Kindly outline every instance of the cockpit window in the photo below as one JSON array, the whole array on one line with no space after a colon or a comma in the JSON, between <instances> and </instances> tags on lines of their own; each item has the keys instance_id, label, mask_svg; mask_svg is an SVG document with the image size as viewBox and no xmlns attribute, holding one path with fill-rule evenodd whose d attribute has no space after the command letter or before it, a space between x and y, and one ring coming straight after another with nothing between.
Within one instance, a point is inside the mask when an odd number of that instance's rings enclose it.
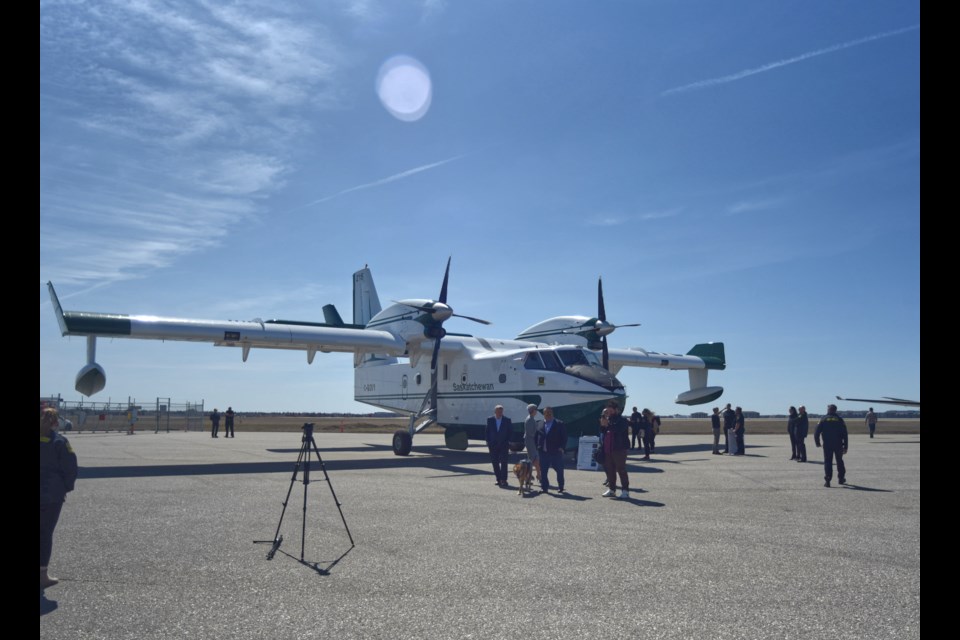
<instances>
[{"instance_id":1,"label":"cockpit window","mask_svg":"<svg viewBox=\"0 0 960 640\"><path fill-rule=\"evenodd\" d=\"M564 366L561 362L556 353L552 351L544 351L540 353L546 369L554 371L564 371Z\"/></svg>"},{"instance_id":2,"label":"cockpit window","mask_svg":"<svg viewBox=\"0 0 960 640\"><path fill-rule=\"evenodd\" d=\"M591 365L599 367L602 367L602 363L599 355L591 351L580 351L584 355Z\"/></svg>"},{"instance_id":3,"label":"cockpit window","mask_svg":"<svg viewBox=\"0 0 960 640\"><path fill-rule=\"evenodd\" d=\"M538 353L536 352L531 352L527 354L526 359L524 364L524 368L530 370L539 370L544 368L543 364Z\"/></svg>"},{"instance_id":4,"label":"cockpit window","mask_svg":"<svg viewBox=\"0 0 960 640\"><path fill-rule=\"evenodd\" d=\"M562 350L556 352L565 366L580 365L590 365L582 350L576 349L574 350Z\"/></svg>"}]
</instances>

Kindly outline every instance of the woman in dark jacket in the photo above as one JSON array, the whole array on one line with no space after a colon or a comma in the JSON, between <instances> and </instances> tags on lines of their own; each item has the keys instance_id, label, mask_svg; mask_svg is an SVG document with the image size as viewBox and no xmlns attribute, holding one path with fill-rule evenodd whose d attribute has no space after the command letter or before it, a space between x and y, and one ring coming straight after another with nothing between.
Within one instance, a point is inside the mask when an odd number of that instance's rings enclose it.
<instances>
[{"instance_id":1,"label":"woman in dark jacket","mask_svg":"<svg viewBox=\"0 0 960 640\"><path fill-rule=\"evenodd\" d=\"M41 413L40 424L40 583L41 589L57 584L59 580L48 575L48 565L52 552L52 544L53 534L67 493L73 490L77 474L77 458L68 440L55 431L59 423L59 415L55 409L47 408Z\"/></svg>"}]
</instances>

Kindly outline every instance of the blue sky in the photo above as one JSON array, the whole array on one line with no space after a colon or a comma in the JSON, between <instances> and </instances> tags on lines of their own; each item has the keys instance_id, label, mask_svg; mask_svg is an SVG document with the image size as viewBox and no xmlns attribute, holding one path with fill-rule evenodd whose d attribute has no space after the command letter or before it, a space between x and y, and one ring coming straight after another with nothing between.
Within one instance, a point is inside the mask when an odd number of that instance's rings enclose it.
<instances>
[{"instance_id":1,"label":"blue sky","mask_svg":"<svg viewBox=\"0 0 960 640\"><path fill-rule=\"evenodd\" d=\"M85 340L60 337L44 285L52 279L66 309L218 319L276 318L322 321L322 305L333 302L349 320L353 271L369 263L382 300L437 296L447 256L453 255L449 301L459 313L490 319L490 328L454 319L447 330L508 339L541 319L564 314L595 315L597 277L603 276L609 320L643 325L613 333L611 345L680 353L703 341L725 341L729 369L710 378L727 389L722 399L767 414L801 402L818 411L835 395L920 397L920 10L918 2L610 1L449 2L197 3L98 0L40 3L40 392L78 400L73 377L85 361ZM100 339L97 358L107 371L107 388L92 399L150 402L158 396L250 411L367 411L353 400L352 357L322 354L309 366L303 353L255 350L244 364L239 350L191 344ZM429 103L412 117L397 118L376 90L382 66L395 56L411 56L429 76ZM687 387L686 373L629 368L620 374L632 400L666 414L691 410L671 401ZM395 101L422 100L427 89L403 76Z\"/></svg>"}]
</instances>

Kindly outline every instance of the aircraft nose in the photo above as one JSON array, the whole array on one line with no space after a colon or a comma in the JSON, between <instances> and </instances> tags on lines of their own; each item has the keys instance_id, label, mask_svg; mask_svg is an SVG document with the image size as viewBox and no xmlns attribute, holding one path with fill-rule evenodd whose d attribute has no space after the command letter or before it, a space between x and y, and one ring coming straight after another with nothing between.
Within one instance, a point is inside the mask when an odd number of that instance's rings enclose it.
<instances>
[{"instance_id":1,"label":"aircraft nose","mask_svg":"<svg viewBox=\"0 0 960 640\"><path fill-rule=\"evenodd\" d=\"M610 391L623 390L623 384L611 373L607 370L596 366L574 365L566 368L566 372L587 381L604 388Z\"/></svg>"}]
</instances>

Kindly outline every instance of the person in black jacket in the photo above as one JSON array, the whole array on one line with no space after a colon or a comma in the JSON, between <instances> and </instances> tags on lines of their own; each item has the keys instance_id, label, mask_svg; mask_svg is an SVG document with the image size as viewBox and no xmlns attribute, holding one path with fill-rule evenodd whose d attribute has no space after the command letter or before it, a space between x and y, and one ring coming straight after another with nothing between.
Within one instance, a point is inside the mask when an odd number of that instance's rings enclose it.
<instances>
[{"instance_id":1,"label":"person in black jacket","mask_svg":"<svg viewBox=\"0 0 960 640\"><path fill-rule=\"evenodd\" d=\"M544 420L538 427L536 433L536 446L539 455L541 468L540 480L542 493L548 493L550 484L548 479L550 468L556 470L558 491L559 495L565 493L564 470L564 454L567 441L567 432L563 422L555 418L552 407L545 407L543 411Z\"/></svg>"},{"instance_id":2,"label":"person in black jacket","mask_svg":"<svg viewBox=\"0 0 960 640\"><path fill-rule=\"evenodd\" d=\"M831 403L827 408L827 413L818 424L814 435L816 447L820 448L822 439L824 454L824 487L830 487L833 473L833 458L836 458L837 473L840 484L846 484L846 470L843 458L848 449L848 432L844 421L837 413L837 406Z\"/></svg>"},{"instance_id":3,"label":"person in black jacket","mask_svg":"<svg viewBox=\"0 0 960 640\"><path fill-rule=\"evenodd\" d=\"M628 421L621 416L619 406L612 400L608 403L606 415L601 418L601 431L603 436L604 462L608 484L608 488L602 495L606 497L617 497L625 499L629 497L629 479L626 468L627 451L630 445L629 428ZM617 496L617 478L618 474L621 485L621 493Z\"/></svg>"},{"instance_id":4,"label":"person in black jacket","mask_svg":"<svg viewBox=\"0 0 960 640\"><path fill-rule=\"evenodd\" d=\"M52 554L53 534L59 518L66 494L74 489L78 469L76 456L68 440L55 430L59 423L59 415L55 409L47 408L41 413L40 422L40 589L58 584L58 579L48 575L48 564Z\"/></svg>"},{"instance_id":5,"label":"person in black jacket","mask_svg":"<svg viewBox=\"0 0 960 640\"><path fill-rule=\"evenodd\" d=\"M725 408L722 413L724 436L725 434L725 447L723 453L725 454L730 453L730 441L731 433L735 427L736 415L730 403L727 403Z\"/></svg>"},{"instance_id":6,"label":"person in black jacket","mask_svg":"<svg viewBox=\"0 0 960 640\"><path fill-rule=\"evenodd\" d=\"M807 460L807 454L806 450L805 439L808 435L809 427L809 418L805 406L801 405L798 410L798 414L794 434L796 440L797 452L798 457L797 462L805 463Z\"/></svg>"},{"instance_id":7,"label":"person in black jacket","mask_svg":"<svg viewBox=\"0 0 960 640\"><path fill-rule=\"evenodd\" d=\"M745 430L745 417L743 413L742 408L738 406L735 410L735 422L734 433L737 451L734 455L740 456L745 454L745 444L744 440Z\"/></svg>"},{"instance_id":8,"label":"person in black jacket","mask_svg":"<svg viewBox=\"0 0 960 640\"><path fill-rule=\"evenodd\" d=\"M637 449L642 447L643 439L643 430L641 422L642 417L637 407L633 407L632 413L629 421L631 429L631 444L630 449Z\"/></svg>"},{"instance_id":9,"label":"person in black jacket","mask_svg":"<svg viewBox=\"0 0 960 640\"><path fill-rule=\"evenodd\" d=\"M510 418L504 416L504 409L502 405L496 405L493 416L487 418L486 439L491 461L496 478L496 486L507 488L509 443L513 428Z\"/></svg>"},{"instance_id":10,"label":"person in black jacket","mask_svg":"<svg viewBox=\"0 0 960 640\"><path fill-rule=\"evenodd\" d=\"M787 430L791 446L791 456L790 460L798 460L799 458L796 436L796 425L798 418L798 413L796 408L790 405L788 412Z\"/></svg>"}]
</instances>

